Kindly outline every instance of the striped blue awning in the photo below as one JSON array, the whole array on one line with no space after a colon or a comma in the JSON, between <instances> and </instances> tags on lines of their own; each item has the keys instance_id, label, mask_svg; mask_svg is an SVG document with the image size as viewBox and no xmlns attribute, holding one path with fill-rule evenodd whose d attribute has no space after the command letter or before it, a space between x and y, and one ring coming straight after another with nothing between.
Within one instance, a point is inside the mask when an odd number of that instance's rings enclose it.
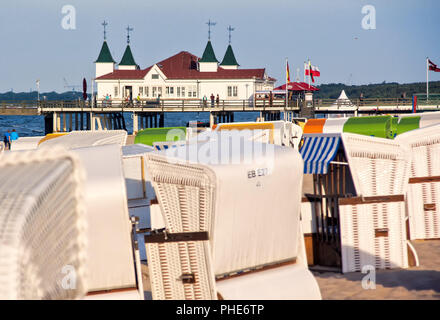
<instances>
[{"instance_id":1,"label":"striped blue awning","mask_svg":"<svg viewBox=\"0 0 440 320\"><path fill-rule=\"evenodd\" d=\"M304 161L304 174L326 174L328 171L328 167L329 163L333 160L338 150L339 146L341 140L339 135L333 135L329 136L325 135L315 135L311 136L305 136L303 145L300 151L302 157Z\"/></svg>"}]
</instances>

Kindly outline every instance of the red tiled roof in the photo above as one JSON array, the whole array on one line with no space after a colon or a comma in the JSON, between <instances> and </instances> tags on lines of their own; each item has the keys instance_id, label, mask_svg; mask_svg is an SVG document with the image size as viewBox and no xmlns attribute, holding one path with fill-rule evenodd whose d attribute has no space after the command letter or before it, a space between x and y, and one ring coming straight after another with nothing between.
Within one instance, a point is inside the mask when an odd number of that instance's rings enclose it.
<instances>
[{"instance_id":1,"label":"red tiled roof","mask_svg":"<svg viewBox=\"0 0 440 320\"><path fill-rule=\"evenodd\" d=\"M225 69L218 67L218 72L201 72L197 70L198 57L186 51L183 51L175 55L157 63L158 66L168 79L248 79L252 78L263 79L265 74L265 69ZM116 70L112 73L97 78L97 80L118 79L143 79L152 67L142 70ZM269 80L274 80L273 78L269 78Z\"/></svg>"},{"instance_id":2,"label":"red tiled roof","mask_svg":"<svg viewBox=\"0 0 440 320\"><path fill-rule=\"evenodd\" d=\"M152 67L142 70L115 70L111 73L104 75L95 79L100 80L104 80L123 79L128 79L132 80L137 79L143 79L147 73L148 73L151 68Z\"/></svg>"},{"instance_id":3,"label":"red tiled roof","mask_svg":"<svg viewBox=\"0 0 440 320\"><path fill-rule=\"evenodd\" d=\"M315 87L303 82L289 82L288 85L288 90L295 91L319 91L319 89ZM286 90L286 84L283 85L278 87L273 90Z\"/></svg>"}]
</instances>

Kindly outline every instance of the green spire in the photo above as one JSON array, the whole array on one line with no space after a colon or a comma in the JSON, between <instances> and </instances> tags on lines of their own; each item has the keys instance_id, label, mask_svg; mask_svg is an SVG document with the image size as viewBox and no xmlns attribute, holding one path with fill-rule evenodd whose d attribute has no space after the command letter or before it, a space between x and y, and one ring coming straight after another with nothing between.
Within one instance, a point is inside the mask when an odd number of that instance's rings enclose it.
<instances>
[{"instance_id":1,"label":"green spire","mask_svg":"<svg viewBox=\"0 0 440 320\"><path fill-rule=\"evenodd\" d=\"M131 45L127 45L127 46L121 61L119 64L119 65L128 66L135 66L138 64L136 64L131 51L130 46Z\"/></svg>"},{"instance_id":2,"label":"green spire","mask_svg":"<svg viewBox=\"0 0 440 320\"><path fill-rule=\"evenodd\" d=\"M104 41L98 58L95 62L96 63L115 63L115 62L112 57L107 43L108 42Z\"/></svg>"},{"instance_id":3,"label":"green spire","mask_svg":"<svg viewBox=\"0 0 440 320\"><path fill-rule=\"evenodd\" d=\"M212 46L211 41L208 41L202 57L199 61L200 62L218 62L218 60L216 59L214 51Z\"/></svg>"},{"instance_id":4,"label":"green spire","mask_svg":"<svg viewBox=\"0 0 440 320\"><path fill-rule=\"evenodd\" d=\"M232 49L232 46L229 44L223 60L220 65L231 66L237 66L239 65L236 59Z\"/></svg>"}]
</instances>

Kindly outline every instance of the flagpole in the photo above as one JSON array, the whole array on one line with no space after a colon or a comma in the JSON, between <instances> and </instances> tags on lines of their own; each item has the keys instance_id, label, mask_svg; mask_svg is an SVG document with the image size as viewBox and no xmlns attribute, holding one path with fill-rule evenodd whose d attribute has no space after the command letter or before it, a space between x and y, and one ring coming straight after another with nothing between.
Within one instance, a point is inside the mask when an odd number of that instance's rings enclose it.
<instances>
[{"instance_id":1,"label":"flagpole","mask_svg":"<svg viewBox=\"0 0 440 320\"><path fill-rule=\"evenodd\" d=\"M310 75L309 73L309 88L310 90L311 82L311 75L312 77L311 72L310 63L310 59L308 59L308 63L309 71Z\"/></svg>"},{"instance_id":2,"label":"flagpole","mask_svg":"<svg viewBox=\"0 0 440 320\"><path fill-rule=\"evenodd\" d=\"M426 95L426 99L428 102L429 96L429 59L427 56L426 61L426 93L427 91Z\"/></svg>"},{"instance_id":3,"label":"flagpole","mask_svg":"<svg viewBox=\"0 0 440 320\"><path fill-rule=\"evenodd\" d=\"M306 63L304 60L304 84L306 81Z\"/></svg>"},{"instance_id":4,"label":"flagpole","mask_svg":"<svg viewBox=\"0 0 440 320\"><path fill-rule=\"evenodd\" d=\"M286 66L285 64L286 72L286 95L285 99L286 109L287 111L288 103L288 78L289 76L287 72L288 72L287 66L288 64L288 59L286 56Z\"/></svg>"}]
</instances>

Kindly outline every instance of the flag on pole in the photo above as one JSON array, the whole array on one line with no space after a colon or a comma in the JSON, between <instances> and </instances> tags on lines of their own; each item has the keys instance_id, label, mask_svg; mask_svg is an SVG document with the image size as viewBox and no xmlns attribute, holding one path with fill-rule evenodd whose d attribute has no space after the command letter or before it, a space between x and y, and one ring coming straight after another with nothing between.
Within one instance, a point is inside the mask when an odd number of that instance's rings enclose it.
<instances>
[{"instance_id":1,"label":"flag on pole","mask_svg":"<svg viewBox=\"0 0 440 320\"><path fill-rule=\"evenodd\" d=\"M309 66L308 70L309 68L309 73L312 83L314 83L314 77L312 69L312 66L310 60L309 61Z\"/></svg>"},{"instance_id":2,"label":"flag on pole","mask_svg":"<svg viewBox=\"0 0 440 320\"><path fill-rule=\"evenodd\" d=\"M289 65L287 61L286 68L286 73L287 85L290 81L290 74Z\"/></svg>"},{"instance_id":3,"label":"flag on pole","mask_svg":"<svg viewBox=\"0 0 440 320\"><path fill-rule=\"evenodd\" d=\"M429 70L432 71L436 72L440 72L440 68L438 68L436 64L435 64L431 61L428 59L429 66Z\"/></svg>"},{"instance_id":4,"label":"flag on pole","mask_svg":"<svg viewBox=\"0 0 440 320\"><path fill-rule=\"evenodd\" d=\"M310 61L308 66L304 69L306 70L305 73L306 77L308 74L308 76L312 75L314 77L319 77L320 75L320 71L318 67L316 66L311 65Z\"/></svg>"}]
</instances>

